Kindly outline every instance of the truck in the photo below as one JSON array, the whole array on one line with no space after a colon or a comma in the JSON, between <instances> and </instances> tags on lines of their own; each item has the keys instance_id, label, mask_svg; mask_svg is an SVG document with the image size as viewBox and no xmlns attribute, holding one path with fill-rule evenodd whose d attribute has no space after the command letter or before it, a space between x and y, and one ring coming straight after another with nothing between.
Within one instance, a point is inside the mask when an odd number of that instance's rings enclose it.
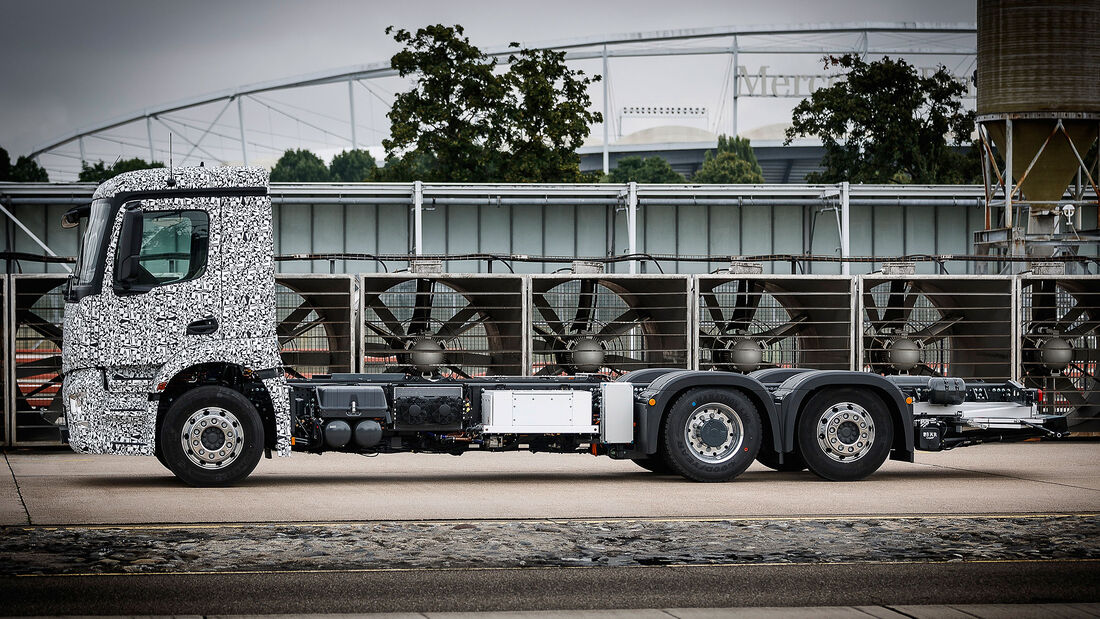
<instances>
[{"instance_id":1,"label":"truck","mask_svg":"<svg viewBox=\"0 0 1100 619\"><path fill-rule=\"evenodd\" d=\"M380 454L530 451L589 454L633 461L646 470L702 482L723 482L734 479L756 460L776 470L809 470L826 480L853 481L872 475L888 458L913 462L915 449L938 450L990 442L1065 435L1065 416L1038 414L1042 393L1015 382L991 383L936 376L882 376L871 372L773 368L747 373L659 368L637 370L612 379L602 375L449 377L427 368L408 373L349 373L293 378L281 362L276 322L272 212L265 169L189 167L128 172L99 185L90 203L69 210L62 225L85 227L75 269L66 286L63 337L63 426L72 449L82 453L154 456L184 483L196 486L227 486L248 477L263 456L289 456L292 452Z\"/></svg>"}]
</instances>

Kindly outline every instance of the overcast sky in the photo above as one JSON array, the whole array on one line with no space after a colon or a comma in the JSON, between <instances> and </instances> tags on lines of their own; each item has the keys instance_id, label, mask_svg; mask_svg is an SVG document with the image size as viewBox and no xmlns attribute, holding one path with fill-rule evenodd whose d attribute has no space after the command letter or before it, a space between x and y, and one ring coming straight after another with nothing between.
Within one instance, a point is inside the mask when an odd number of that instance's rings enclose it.
<instances>
[{"instance_id":1,"label":"overcast sky","mask_svg":"<svg viewBox=\"0 0 1100 619\"><path fill-rule=\"evenodd\" d=\"M432 23L462 23L473 42L485 49L515 40L530 43L601 34L724 25L880 21L973 22L976 16L974 0L847 0L825 1L801 0L670 2L666 0L525 2L520 0L367 2L314 1L310 2L232 1L100 1L0 0L2 31L0 38L0 144L15 157L70 131L159 104L235 86L330 68L386 60L397 47L382 31L389 24L410 28ZM618 103L649 104L645 89L661 90L661 84L638 84L618 95ZM627 75L616 86L630 82Z\"/></svg>"}]
</instances>

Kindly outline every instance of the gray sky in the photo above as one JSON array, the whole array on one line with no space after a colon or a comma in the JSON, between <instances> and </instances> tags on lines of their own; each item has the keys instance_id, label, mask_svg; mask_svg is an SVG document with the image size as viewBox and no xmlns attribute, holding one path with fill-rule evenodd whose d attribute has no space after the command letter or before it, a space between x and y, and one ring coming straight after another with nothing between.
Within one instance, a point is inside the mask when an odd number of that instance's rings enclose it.
<instances>
[{"instance_id":1,"label":"gray sky","mask_svg":"<svg viewBox=\"0 0 1100 619\"><path fill-rule=\"evenodd\" d=\"M879 21L973 22L974 0L871 1L865 0L808 1L802 0L669 2L665 0L524 2L519 0L388 2L316 1L312 2L226 1L102 1L0 0L0 56L5 59L0 71L0 144L15 157L70 131L159 104L234 86L337 67L386 60L397 47L382 31L389 24L411 28L431 23L462 23L473 43L487 49L513 40L530 43L590 35L723 25ZM665 85L646 80L647 68L623 62L614 79L616 104L693 103L668 99ZM753 111L750 105L742 122L751 127Z\"/></svg>"}]
</instances>

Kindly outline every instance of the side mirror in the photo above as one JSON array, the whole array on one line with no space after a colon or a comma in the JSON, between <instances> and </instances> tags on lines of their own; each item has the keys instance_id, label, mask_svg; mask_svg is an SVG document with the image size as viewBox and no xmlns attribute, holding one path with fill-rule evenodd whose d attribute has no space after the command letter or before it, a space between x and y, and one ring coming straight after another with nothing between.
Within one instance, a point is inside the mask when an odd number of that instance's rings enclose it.
<instances>
[{"instance_id":1,"label":"side mirror","mask_svg":"<svg viewBox=\"0 0 1100 619\"><path fill-rule=\"evenodd\" d=\"M67 229L76 228L79 224L79 219L89 217L91 206L90 204L85 204L70 209L62 216L61 227Z\"/></svg>"},{"instance_id":2,"label":"side mirror","mask_svg":"<svg viewBox=\"0 0 1100 619\"><path fill-rule=\"evenodd\" d=\"M126 292L131 290L132 285L138 274L139 264L138 258L141 248L143 229L143 221L140 208L128 208L124 213L118 243L117 261L115 267L115 292Z\"/></svg>"}]
</instances>

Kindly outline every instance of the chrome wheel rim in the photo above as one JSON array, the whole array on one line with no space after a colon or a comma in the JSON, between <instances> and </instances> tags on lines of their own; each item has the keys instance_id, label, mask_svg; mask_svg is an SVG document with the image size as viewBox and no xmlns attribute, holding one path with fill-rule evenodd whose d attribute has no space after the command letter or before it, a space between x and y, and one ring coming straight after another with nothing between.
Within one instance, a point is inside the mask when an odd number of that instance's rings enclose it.
<instances>
[{"instance_id":1,"label":"chrome wheel rim","mask_svg":"<svg viewBox=\"0 0 1100 619\"><path fill-rule=\"evenodd\" d=\"M707 403L698 407L690 414L684 429L684 438L690 452L696 459L709 464L715 464L727 461L734 457L743 444L744 438L744 426L738 413L729 406L719 403Z\"/></svg>"},{"instance_id":2,"label":"chrome wheel rim","mask_svg":"<svg viewBox=\"0 0 1100 619\"><path fill-rule=\"evenodd\" d=\"M839 402L828 407L820 416L817 429L817 442L824 454L836 462L854 462L867 455L875 439L875 428L871 416L865 408L853 402Z\"/></svg>"},{"instance_id":3,"label":"chrome wheel rim","mask_svg":"<svg viewBox=\"0 0 1100 619\"><path fill-rule=\"evenodd\" d=\"M232 412L220 407L204 407L192 413L184 424L181 434L181 442L184 453L191 462L205 469L220 469L229 465L238 458L243 449L243 440L241 424L238 419Z\"/></svg>"}]
</instances>

